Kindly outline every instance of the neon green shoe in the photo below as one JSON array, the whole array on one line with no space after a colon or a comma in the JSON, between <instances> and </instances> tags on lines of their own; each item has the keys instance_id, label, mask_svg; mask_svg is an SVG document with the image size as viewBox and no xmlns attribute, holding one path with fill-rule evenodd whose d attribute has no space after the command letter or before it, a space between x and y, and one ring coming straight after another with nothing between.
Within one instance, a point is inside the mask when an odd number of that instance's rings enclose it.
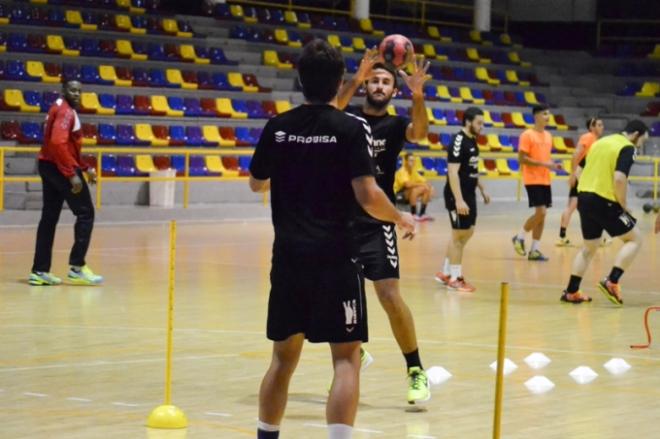
<instances>
[{"instance_id":1,"label":"neon green shoe","mask_svg":"<svg viewBox=\"0 0 660 439\"><path fill-rule=\"evenodd\" d=\"M431 398L430 385L425 371L419 367L411 367L408 371L408 386L407 399L409 404L414 404L427 401Z\"/></svg>"},{"instance_id":2,"label":"neon green shoe","mask_svg":"<svg viewBox=\"0 0 660 439\"><path fill-rule=\"evenodd\" d=\"M28 281L29 285L38 286L53 286L60 285L63 281L58 277L49 272L31 272Z\"/></svg>"},{"instance_id":3,"label":"neon green shoe","mask_svg":"<svg viewBox=\"0 0 660 439\"><path fill-rule=\"evenodd\" d=\"M372 355L363 348L361 348L360 352L361 368L360 370L362 374L372 363L373 363L374 359Z\"/></svg>"},{"instance_id":4,"label":"neon green shoe","mask_svg":"<svg viewBox=\"0 0 660 439\"><path fill-rule=\"evenodd\" d=\"M78 272L72 266L68 274L68 281L73 284L78 285L100 285L103 281L103 277L94 273L89 267L90 266L84 265Z\"/></svg>"}]
</instances>

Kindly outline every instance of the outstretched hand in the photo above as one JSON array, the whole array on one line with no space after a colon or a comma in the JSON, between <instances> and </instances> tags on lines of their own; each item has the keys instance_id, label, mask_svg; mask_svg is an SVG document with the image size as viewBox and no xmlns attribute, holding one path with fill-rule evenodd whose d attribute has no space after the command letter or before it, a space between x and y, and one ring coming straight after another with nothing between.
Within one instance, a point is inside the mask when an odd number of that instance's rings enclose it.
<instances>
[{"instance_id":1,"label":"outstretched hand","mask_svg":"<svg viewBox=\"0 0 660 439\"><path fill-rule=\"evenodd\" d=\"M361 83L365 81L369 80L373 73L373 67L378 63L382 63L383 59L377 47L375 47L366 50L360 63L360 65L355 75L356 79Z\"/></svg>"},{"instance_id":2,"label":"outstretched hand","mask_svg":"<svg viewBox=\"0 0 660 439\"><path fill-rule=\"evenodd\" d=\"M425 60L424 56L419 56L412 64L413 73L409 75L404 71L399 69L399 74L413 95L423 96L425 82L433 77L427 73L430 67L430 62Z\"/></svg>"}]
</instances>

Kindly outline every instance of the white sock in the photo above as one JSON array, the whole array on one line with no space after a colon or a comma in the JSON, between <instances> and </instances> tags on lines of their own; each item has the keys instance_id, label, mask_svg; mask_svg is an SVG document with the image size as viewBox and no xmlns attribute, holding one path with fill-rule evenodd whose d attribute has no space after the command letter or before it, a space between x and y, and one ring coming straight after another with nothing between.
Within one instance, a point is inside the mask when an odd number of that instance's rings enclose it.
<instances>
[{"instance_id":1,"label":"white sock","mask_svg":"<svg viewBox=\"0 0 660 439\"><path fill-rule=\"evenodd\" d=\"M328 439L351 439L352 435L353 427L348 425L342 424L328 424Z\"/></svg>"},{"instance_id":2,"label":"white sock","mask_svg":"<svg viewBox=\"0 0 660 439\"><path fill-rule=\"evenodd\" d=\"M280 429L279 425L271 425L258 420L257 425L258 430L261 430L267 432L276 432Z\"/></svg>"},{"instance_id":3,"label":"white sock","mask_svg":"<svg viewBox=\"0 0 660 439\"><path fill-rule=\"evenodd\" d=\"M526 230L525 232L524 228L517 234L517 238L520 240L524 240L526 235Z\"/></svg>"},{"instance_id":4,"label":"white sock","mask_svg":"<svg viewBox=\"0 0 660 439\"><path fill-rule=\"evenodd\" d=\"M448 273L449 275L450 267L449 259L447 256L444 261L443 274L447 275Z\"/></svg>"},{"instance_id":5,"label":"white sock","mask_svg":"<svg viewBox=\"0 0 660 439\"><path fill-rule=\"evenodd\" d=\"M453 281L457 279L462 276L462 265L458 264L460 265L451 265L450 267L451 277L451 281Z\"/></svg>"},{"instance_id":6,"label":"white sock","mask_svg":"<svg viewBox=\"0 0 660 439\"><path fill-rule=\"evenodd\" d=\"M538 240L533 240L532 245L530 251L538 251L540 246L540 241Z\"/></svg>"}]
</instances>

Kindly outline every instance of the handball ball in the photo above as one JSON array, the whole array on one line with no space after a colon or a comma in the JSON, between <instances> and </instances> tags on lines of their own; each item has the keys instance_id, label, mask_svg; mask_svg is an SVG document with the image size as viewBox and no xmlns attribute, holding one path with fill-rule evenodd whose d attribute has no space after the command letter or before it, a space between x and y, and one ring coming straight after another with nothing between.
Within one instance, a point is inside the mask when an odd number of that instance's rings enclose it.
<instances>
[{"instance_id":1,"label":"handball ball","mask_svg":"<svg viewBox=\"0 0 660 439\"><path fill-rule=\"evenodd\" d=\"M410 40L405 36L398 34L393 34L384 38L380 44L379 49L381 55L385 62L398 69L403 67L414 59L414 47Z\"/></svg>"}]
</instances>

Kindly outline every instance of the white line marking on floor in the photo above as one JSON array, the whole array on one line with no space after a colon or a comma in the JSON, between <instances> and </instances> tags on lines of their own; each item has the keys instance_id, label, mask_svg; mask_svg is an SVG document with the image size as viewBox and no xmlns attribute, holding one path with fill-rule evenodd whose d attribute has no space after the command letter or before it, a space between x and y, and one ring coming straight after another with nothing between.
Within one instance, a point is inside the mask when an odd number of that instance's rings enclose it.
<instances>
[{"instance_id":1,"label":"white line marking on floor","mask_svg":"<svg viewBox=\"0 0 660 439\"><path fill-rule=\"evenodd\" d=\"M31 392L24 392L23 395L33 397L44 398L49 396L47 394Z\"/></svg>"},{"instance_id":2,"label":"white line marking on floor","mask_svg":"<svg viewBox=\"0 0 660 439\"><path fill-rule=\"evenodd\" d=\"M382 434L385 432L383 431L370 429L364 428L354 428L354 431L359 432L367 433Z\"/></svg>"},{"instance_id":3,"label":"white line marking on floor","mask_svg":"<svg viewBox=\"0 0 660 439\"><path fill-rule=\"evenodd\" d=\"M66 400L71 401L87 403L92 402L92 400L91 399L75 397L67 397Z\"/></svg>"},{"instance_id":4,"label":"white line marking on floor","mask_svg":"<svg viewBox=\"0 0 660 439\"><path fill-rule=\"evenodd\" d=\"M311 423L306 423L302 425L306 427L319 428L323 428L323 429L327 428L327 425L323 424Z\"/></svg>"},{"instance_id":5,"label":"white line marking on floor","mask_svg":"<svg viewBox=\"0 0 660 439\"><path fill-rule=\"evenodd\" d=\"M412 434L408 434L407 438L424 439L436 439L436 437L435 436L423 435Z\"/></svg>"},{"instance_id":6,"label":"white line marking on floor","mask_svg":"<svg viewBox=\"0 0 660 439\"><path fill-rule=\"evenodd\" d=\"M139 407L140 405L141 404L132 403L118 402L114 402L111 404L115 406L126 407Z\"/></svg>"},{"instance_id":7,"label":"white line marking on floor","mask_svg":"<svg viewBox=\"0 0 660 439\"><path fill-rule=\"evenodd\" d=\"M204 412L205 415L221 417L232 417L233 415L228 413L212 412Z\"/></svg>"}]
</instances>

